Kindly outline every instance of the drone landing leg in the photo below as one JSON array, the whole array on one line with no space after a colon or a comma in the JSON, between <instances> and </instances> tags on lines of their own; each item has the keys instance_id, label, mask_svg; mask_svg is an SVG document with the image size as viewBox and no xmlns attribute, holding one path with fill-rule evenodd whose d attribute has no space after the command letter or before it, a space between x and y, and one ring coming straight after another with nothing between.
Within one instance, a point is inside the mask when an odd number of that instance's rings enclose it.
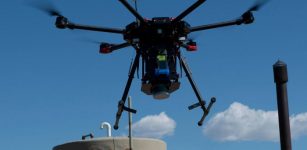
<instances>
[{"instance_id":1,"label":"drone landing leg","mask_svg":"<svg viewBox=\"0 0 307 150\"><path fill-rule=\"evenodd\" d=\"M198 123L199 126L202 126L203 122L205 118L208 114L213 104L216 100L216 98L212 97L210 102L207 108L206 109L205 103L206 103L203 99L197 87L196 88L196 84L192 78L191 72L185 60L179 55L178 54L178 59L179 59L182 66L191 85L195 93L198 100L198 103L192 105L187 108L190 110L191 110L195 108L200 106L201 107L203 111L203 115L199 122Z\"/></svg>"},{"instance_id":2,"label":"drone landing leg","mask_svg":"<svg viewBox=\"0 0 307 150\"><path fill-rule=\"evenodd\" d=\"M139 61L141 54L140 52L137 52L133 65L129 74L129 77L127 82L125 88L122 98L119 102L118 105L118 110L116 114L116 119L115 123L113 127L116 131L118 128L119 121L122 114L123 110L134 113L136 113L136 110L132 109L129 108L125 106L125 102L127 98L128 94L132 81L133 80L136 69L139 63Z\"/></svg>"}]
</instances>

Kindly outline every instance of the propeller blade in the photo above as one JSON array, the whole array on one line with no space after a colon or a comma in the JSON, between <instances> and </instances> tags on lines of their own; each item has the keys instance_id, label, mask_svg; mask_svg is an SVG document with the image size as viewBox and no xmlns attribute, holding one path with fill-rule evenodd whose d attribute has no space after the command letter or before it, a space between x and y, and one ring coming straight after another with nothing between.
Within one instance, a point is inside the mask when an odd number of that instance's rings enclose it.
<instances>
[{"instance_id":1,"label":"propeller blade","mask_svg":"<svg viewBox=\"0 0 307 150\"><path fill-rule=\"evenodd\" d=\"M86 38L85 40L84 38L80 40L80 41L93 44L101 44L105 42L101 42L97 40Z\"/></svg>"},{"instance_id":2,"label":"propeller blade","mask_svg":"<svg viewBox=\"0 0 307 150\"><path fill-rule=\"evenodd\" d=\"M254 5L249 8L246 12L257 11L269 1L270 0L258 0Z\"/></svg>"},{"instance_id":3,"label":"propeller blade","mask_svg":"<svg viewBox=\"0 0 307 150\"><path fill-rule=\"evenodd\" d=\"M41 11L49 15L50 16L56 16L60 17L63 16L58 9L56 9L55 5L49 1L31 1L33 2L29 2L28 5Z\"/></svg>"},{"instance_id":4,"label":"propeller blade","mask_svg":"<svg viewBox=\"0 0 307 150\"><path fill-rule=\"evenodd\" d=\"M87 37L82 37L75 39L80 42L88 43L100 45L101 44L109 44L106 42L97 40Z\"/></svg>"},{"instance_id":5,"label":"propeller blade","mask_svg":"<svg viewBox=\"0 0 307 150\"><path fill-rule=\"evenodd\" d=\"M47 10L50 16L58 16L58 17L62 16L60 12L56 10L52 9L48 10Z\"/></svg>"}]
</instances>

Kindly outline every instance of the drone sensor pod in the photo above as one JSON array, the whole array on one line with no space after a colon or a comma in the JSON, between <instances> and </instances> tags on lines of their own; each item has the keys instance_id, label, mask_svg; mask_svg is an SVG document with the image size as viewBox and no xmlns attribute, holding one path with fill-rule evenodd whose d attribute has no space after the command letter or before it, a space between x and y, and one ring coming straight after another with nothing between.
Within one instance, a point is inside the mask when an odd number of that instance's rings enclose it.
<instances>
[{"instance_id":1,"label":"drone sensor pod","mask_svg":"<svg viewBox=\"0 0 307 150\"><path fill-rule=\"evenodd\" d=\"M169 91L168 93L168 87L167 89L166 85L162 84L157 84L159 85L154 86L152 90L153 95L154 99L161 100L168 98L170 95Z\"/></svg>"}]
</instances>

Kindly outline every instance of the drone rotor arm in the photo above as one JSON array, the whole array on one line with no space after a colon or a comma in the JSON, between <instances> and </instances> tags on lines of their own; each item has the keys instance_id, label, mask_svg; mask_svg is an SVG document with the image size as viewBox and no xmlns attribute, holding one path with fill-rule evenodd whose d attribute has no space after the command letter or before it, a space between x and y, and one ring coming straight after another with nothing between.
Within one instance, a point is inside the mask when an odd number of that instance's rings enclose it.
<instances>
[{"instance_id":1,"label":"drone rotor arm","mask_svg":"<svg viewBox=\"0 0 307 150\"><path fill-rule=\"evenodd\" d=\"M254 17L252 12L250 11L246 12L245 12L240 18L229 21L228 21L217 23L212 24L204 25L193 27L190 28L190 32L194 32L199 31L211 29L223 27L235 25L248 24L250 24L254 22Z\"/></svg>"},{"instance_id":2,"label":"drone rotor arm","mask_svg":"<svg viewBox=\"0 0 307 150\"><path fill-rule=\"evenodd\" d=\"M86 25L82 25L69 22L67 18L63 16L58 16L56 19L56 20L55 24L57 28L63 29L68 28L74 30L72 29L88 30L92 31L107 32L112 33L123 34L124 32L124 30L122 29L113 28L101 27L92 26Z\"/></svg>"},{"instance_id":3,"label":"drone rotor arm","mask_svg":"<svg viewBox=\"0 0 307 150\"><path fill-rule=\"evenodd\" d=\"M125 32L123 31L125 30L116 28L100 27L85 25L83 25L71 23L67 23L66 27L70 29L75 29L86 30L93 31L106 32L111 33L122 34Z\"/></svg>"},{"instance_id":4,"label":"drone rotor arm","mask_svg":"<svg viewBox=\"0 0 307 150\"><path fill-rule=\"evenodd\" d=\"M207 0L199 0L193 4L179 15L172 21L174 22L178 22L182 20L182 19L188 15L202 4Z\"/></svg>"},{"instance_id":5,"label":"drone rotor arm","mask_svg":"<svg viewBox=\"0 0 307 150\"><path fill-rule=\"evenodd\" d=\"M115 45L112 45L110 48L111 52L112 51L121 49L126 47L131 46L131 44L127 42L124 43Z\"/></svg>"},{"instance_id":6,"label":"drone rotor arm","mask_svg":"<svg viewBox=\"0 0 307 150\"><path fill-rule=\"evenodd\" d=\"M234 20L228 21L217 23L212 24L204 25L193 27L190 28L190 32L194 32L199 31L211 29L223 27L235 25L240 25L245 22L244 21L241 17L240 19L236 19Z\"/></svg>"}]
</instances>

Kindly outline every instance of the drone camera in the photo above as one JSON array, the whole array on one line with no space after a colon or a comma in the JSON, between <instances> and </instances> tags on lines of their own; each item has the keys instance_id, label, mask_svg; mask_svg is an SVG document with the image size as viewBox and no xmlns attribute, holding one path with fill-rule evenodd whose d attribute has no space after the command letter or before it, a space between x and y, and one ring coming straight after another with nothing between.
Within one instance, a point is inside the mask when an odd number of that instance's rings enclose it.
<instances>
[{"instance_id":1,"label":"drone camera","mask_svg":"<svg viewBox=\"0 0 307 150\"><path fill-rule=\"evenodd\" d=\"M170 93L168 91L167 85L163 84L158 84L153 87L152 92L154 99L161 100L168 98L170 95Z\"/></svg>"}]
</instances>

